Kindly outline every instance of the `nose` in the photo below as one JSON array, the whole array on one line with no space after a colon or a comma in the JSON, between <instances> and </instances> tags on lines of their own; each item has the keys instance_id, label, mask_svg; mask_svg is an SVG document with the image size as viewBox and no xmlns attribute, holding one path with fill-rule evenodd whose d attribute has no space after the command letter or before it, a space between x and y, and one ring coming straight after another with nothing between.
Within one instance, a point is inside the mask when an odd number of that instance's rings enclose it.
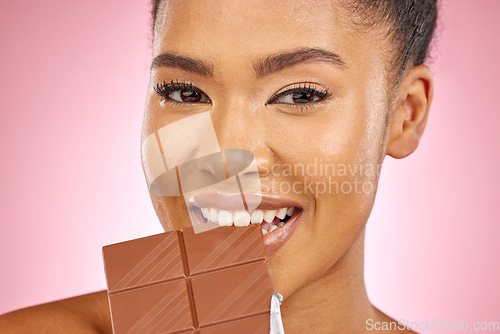
<instances>
[{"instance_id":1,"label":"nose","mask_svg":"<svg viewBox=\"0 0 500 334\"><path fill-rule=\"evenodd\" d=\"M265 122L265 110L257 107L253 107L251 103L244 99L213 109L210 113L215 131L221 150L236 149L247 150L252 152L260 173L270 169L275 162L275 155L268 140L269 137L267 133L269 126L264 126ZM248 155L226 154L226 164L231 163L236 164L240 163L244 165L244 161L237 161L238 157L244 159Z\"/></svg>"}]
</instances>

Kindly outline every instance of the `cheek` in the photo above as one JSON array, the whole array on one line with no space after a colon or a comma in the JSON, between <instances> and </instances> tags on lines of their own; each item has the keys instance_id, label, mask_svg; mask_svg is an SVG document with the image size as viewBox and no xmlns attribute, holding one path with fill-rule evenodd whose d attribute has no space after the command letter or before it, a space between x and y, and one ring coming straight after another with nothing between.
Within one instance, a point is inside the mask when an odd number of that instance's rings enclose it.
<instances>
[{"instance_id":1,"label":"cheek","mask_svg":"<svg viewBox=\"0 0 500 334\"><path fill-rule=\"evenodd\" d=\"M344 177L333 172L344 165L350 170L358 168L363 164L377 163L380 158L380 144L383 140L384 131L383 120L377 112L378 109L367 107L368 103L356 95L345 99L324 112L320 115L291 119L280 124L288 124L280 132L272 131L277 134L274 149L281 163L287 165L299 165L305 168L305 175L318 182L327 180L329 176Z\"/></svg>"},{"instance_id":2,"label":"cheek","mask_svg":"<svg viewBox=\"0 0 500 334\"><path fill-rule=\"evenodd\" d=\"M142 166L144 171L146 184L148 188L153 206L159 220L162 226L165 231L179 230L186 227L190 227L191 223L187 214L188 210L183 197L177 194L177 180L174 172L169 183L173 189L162 188L163 191L169 191L176 196L160 196L151 191L150 184L165 171L163 161L159 152L158 146L154 144L157 140L150 140L150 135L163 126L170 122L158 116L158 112L151 106L152 102L152 94L150 94L147 100L142 127L141 140L141 156Z\"/></svg>"},{"instance_id":3,"label":"cheek","mask_svg":"<svg viewBox=\"0 0 500 334\"><path fill-rule=\"evenodd\" d=\"M302 151L302 155L308 163L313 163L318 166L313 175L309 175L310 180L317 185L312 195L316 201L317 215L332 217L336 225L341 224L344 231L349 230L349 226L364 225L372 206L376 190L382 154L382 145L385 133L384 116L386 108L383 91L376 95L361 86L343 98L331 112L332 116L324 119L321 125L309 134L310 140L310 146Z\"/></svg>"},{"instance_id":4,"label":"cheek","mask_svg":"<svg viewBox=\"0 0 500 334\"><path fill-rule=\"evenodd\" d=\"M165 231L169 231L178 230L191 226L191 222L188 215L186 214L188 209L183 198L182 197L164 196L157 196L150 193L151 198L155 211L162 226Z\"/></svg>"},{"instance_id":5,"label":"cheek","mask_svg":"<svg viewBox=\"0 0 500 334\"><path fill-rule=\"evenodd\" d=\"M316 177L315 182L329 186L324 193L315 194L316 210L313 218L315 226L313 238L318 239L318 257L323 253L328 254L329 262L322 264L324 270L333 265L357 239L364 228L373 206L380 172L382 151L381 146L385 134L384 119L385 106L375 100L365 90L361 90L345 101L339 119L331 127L337 131L326 136L324 142L336 147L321 151L325 160L324 166L331 166L323 175Z\"/></svg>"}]
</instances>

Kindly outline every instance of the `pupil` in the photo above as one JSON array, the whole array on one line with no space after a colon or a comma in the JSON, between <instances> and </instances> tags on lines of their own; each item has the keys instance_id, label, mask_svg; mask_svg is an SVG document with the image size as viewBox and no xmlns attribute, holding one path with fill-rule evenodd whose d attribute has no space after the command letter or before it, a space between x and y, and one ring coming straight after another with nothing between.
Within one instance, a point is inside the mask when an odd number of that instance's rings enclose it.
<instances>
[{"instance_id":1,"label":"pupil","mask_svg":"<svg viewBox=\"0 0 500 334\"><path fill-rule=\"evenodd\" d=\"M183 90L181 93L181 97L184 102L198 102L201 98L201 94L193 90Z\"/></svg>"},{"instance_id":2,"label":"pupil","mask_svg":"<svg viewBox=\"0 0 500 334\"><path fill-rule=\"evenodd\" d=\"M306 93L302 92L303 93L299 93L293 94L293 101L296 103L304 103L311 102L312 96L310 93Z\"/></svg>"}]
</instances>

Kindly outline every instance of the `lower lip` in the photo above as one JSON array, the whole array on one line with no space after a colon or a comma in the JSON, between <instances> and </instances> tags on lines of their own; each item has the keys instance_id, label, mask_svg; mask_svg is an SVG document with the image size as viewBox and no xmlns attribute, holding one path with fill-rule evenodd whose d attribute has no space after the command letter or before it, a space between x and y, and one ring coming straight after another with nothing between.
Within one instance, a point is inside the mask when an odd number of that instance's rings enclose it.
<instances>
[{"instance_id":1,"label":"lower lip","mask_svg":"<svg viewBox=\"0 0 500 334\"><path fill-rule=\"evenodd\" d=\"M263 239L266 250L268 257L270 257L283 246L286 242L292 235L297 226L302 215L303 210L296 207L293 214L285 224L277 228L270 232L263 234ZM198 208L193 212L197 220L201 223L205 221L203 217L199 208Z\"/></svg>"},{"instance_id":2,"label":"lower lip","mask_svg":"<svg viewBox=\"0 0 500 334\"><path fill-rule=\"evenodd\" d=\"M267 254L270 257L283 246L286 242L292 235L295 229L298 225L300 219L302 215L302 210L297 208L296 207L295 211L287 222L282 226L274 230L263 235L264 242Z\"/></svg>"}]
</instances>

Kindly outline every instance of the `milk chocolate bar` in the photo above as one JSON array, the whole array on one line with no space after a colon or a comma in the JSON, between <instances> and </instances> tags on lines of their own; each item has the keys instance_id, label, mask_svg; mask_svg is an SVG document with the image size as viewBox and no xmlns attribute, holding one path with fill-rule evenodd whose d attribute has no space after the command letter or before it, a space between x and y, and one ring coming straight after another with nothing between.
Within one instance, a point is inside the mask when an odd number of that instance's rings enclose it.
<instances>
[{"instance_id":1,"label":"milk chocolate bar","mask_svg":"<svg viewBox=\"0 0 500 334\"><path fill-rule=\"evenodd\" d=\"M202 233L195 234L192 227L102 247L103 252L114 334L131 333L202 334L247 333L251 334L270 333L270 302L274 290L270 275L259 224L246 227L222 227Z\"/></svg>"}]
</instances>

